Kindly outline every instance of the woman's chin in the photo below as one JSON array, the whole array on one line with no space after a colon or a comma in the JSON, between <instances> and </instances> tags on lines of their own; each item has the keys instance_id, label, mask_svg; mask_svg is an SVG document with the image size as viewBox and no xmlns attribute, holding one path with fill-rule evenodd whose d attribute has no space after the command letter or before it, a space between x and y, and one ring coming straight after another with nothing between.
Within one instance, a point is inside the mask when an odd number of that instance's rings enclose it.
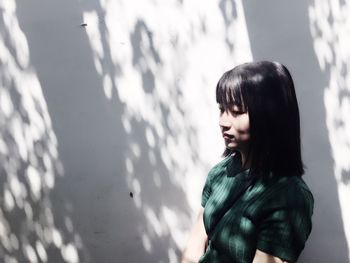
<instances>
[{"instance_id":1,"label":"woman's chin","mask_svg":"<svg viewBox=\"0 0 350 263\"><path fill-rule=\"evenodd\" d=\"M226 143L226 148L230 149L231 150L235 150L237 146L237 144L232 142L228 142L230 143Z\"/></svg>"}]
</instances>

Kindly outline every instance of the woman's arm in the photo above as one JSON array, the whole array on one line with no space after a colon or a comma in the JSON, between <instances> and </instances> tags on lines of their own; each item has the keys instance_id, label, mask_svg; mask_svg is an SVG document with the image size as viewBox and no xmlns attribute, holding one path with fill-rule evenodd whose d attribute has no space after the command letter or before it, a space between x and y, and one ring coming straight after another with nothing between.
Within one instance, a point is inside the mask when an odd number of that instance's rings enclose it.
<instances>
[{"instance_id":1,"label":"woman's arm","mask_svg":"<svg viewBox=\"0 0 350 263\"><path fill-rule=\"evenodd\" d=\"M205 209L201 208L199 214L195 223L192 228L188 241L182 256L181 263L191 263L198 262L200 258L204 253L206 248L208 239L207 235L205 231L203 220L203 214L204 210Z\"/></svg>"},{"instance_id":2,"label":"woman's arm","mask_svg":"<svg viewBox=\"0 0 350 263\"><path fill-rule=\"evenodd\" d=\"M284 261L277 257L275 257L259 250L257 248L256 253L254 257L253 262L254 263L292 263L290 262Z\"/></svg>"}]
</instances>

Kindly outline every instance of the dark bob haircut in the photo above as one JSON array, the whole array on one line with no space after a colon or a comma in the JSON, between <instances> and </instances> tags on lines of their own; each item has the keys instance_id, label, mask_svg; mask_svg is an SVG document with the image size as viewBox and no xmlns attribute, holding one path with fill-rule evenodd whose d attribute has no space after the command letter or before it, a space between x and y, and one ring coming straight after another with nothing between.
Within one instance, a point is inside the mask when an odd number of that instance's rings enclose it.
<instances>
[{"instance_id":1,"label":"dark bob haircut","mask_svg":"<svg viewBox=\"0 0 350 263\"><path fill-rule=\"evenodd\" d=\"M251 161L250 174L252 179L263 178L267 178L271 172L273 177L290 176L302 176L304 172L304 168L301 155L300 126L300 121L298 105L293 80L287 68L278 62L261 61L242 64L223 74L216 87L216 101L226 110L231 110L234 104L244 111L248 112L250 123L250 140L248 157ZM229 149L225 149L224 156L232 155L233 151Z\"/></svg>"}]
</instances>

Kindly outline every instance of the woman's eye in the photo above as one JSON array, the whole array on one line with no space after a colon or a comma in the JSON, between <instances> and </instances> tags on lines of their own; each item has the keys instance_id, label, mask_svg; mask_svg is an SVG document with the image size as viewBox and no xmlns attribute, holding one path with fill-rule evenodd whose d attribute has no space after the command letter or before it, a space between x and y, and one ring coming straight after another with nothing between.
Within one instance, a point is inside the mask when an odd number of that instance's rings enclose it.
<instances>
[{"instance_id":1,"label":"woman's eye","mask_svg":"<svg viewBox=\"0 0 350 263\"><path fill-rule=\"evenodd\" d=\"M244 111L240 110L232 110L231 113L236 116L239 115L241 115L245 113Z\"/></svg>"}]
</instances>

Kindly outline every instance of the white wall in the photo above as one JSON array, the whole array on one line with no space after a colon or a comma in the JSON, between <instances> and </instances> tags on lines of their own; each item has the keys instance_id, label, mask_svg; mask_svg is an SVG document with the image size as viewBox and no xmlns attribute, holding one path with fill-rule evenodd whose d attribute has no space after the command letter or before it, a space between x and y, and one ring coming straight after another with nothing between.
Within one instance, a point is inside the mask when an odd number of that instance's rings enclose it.
<instances>
[{"instance_id":1,"label":"white wall","mask_svg":"<svg viewBox=\"0 0 350 263\"><path fill-rule=\"evenodd\" d=\"M349 80L347 73L349 53L347 42L349 5L343 1L255 1L251 0L189 1L144 1L0 0L0 159L1 165L0 196L0 256L8 262L177 262L200 201L200 192L208 169L218 160L223 147L217 125L217 112L214 93L216 83L223 72L244 61L266 59L279 61L287 65L295 79L301 112L304 158L308 169L305 178L315 195L314 229L299 262L349 262L348 248L350 217L345 202L350 194L348 185L350 165L349 159L350 145L349 114Z\"/></svg>"}]
</instances>

